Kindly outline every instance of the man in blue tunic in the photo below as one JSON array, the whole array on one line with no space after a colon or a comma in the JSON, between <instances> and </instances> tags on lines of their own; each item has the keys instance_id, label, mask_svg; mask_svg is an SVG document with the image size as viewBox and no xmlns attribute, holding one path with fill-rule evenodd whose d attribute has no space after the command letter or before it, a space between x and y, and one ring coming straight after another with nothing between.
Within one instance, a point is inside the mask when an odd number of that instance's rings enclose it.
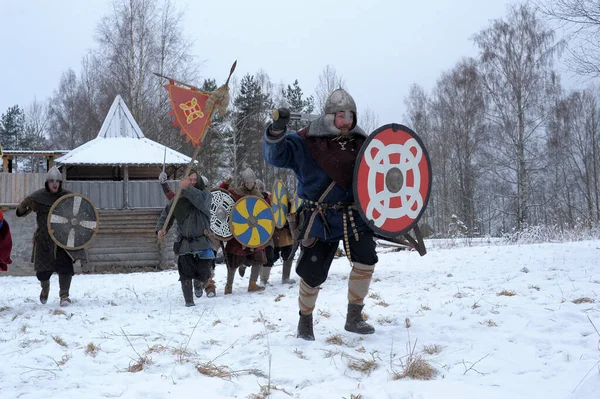
<instances>
[{"instance_id":1,"label":"man in blue tunic","mask_svg":"<svg viewBox=\"0 0 600 399\"><path fill-rule=\"evenodd\" d=\"M326 281L330 267L341 239L352 266L348 287L348 304L345 330L360 334L374 334L374 328L363 320L361 314L377 260L373 232L361 218L355 205L352 185L354 164L367 135L357 125L357 109L353 98L342 88L331 93L326 102L323 114L306 128L296 132L287 130L290 114L288 109L279 109L279 118L266 128L263 151L266 162L276 167L294 170L298 180L297 193L304 201L301 212L300 237L301 253L296 266L296 272L301 278L299 289L299 320L297 337L307 340L315 340L312 316L321 284Z\"/></svg>"}]
</instances>

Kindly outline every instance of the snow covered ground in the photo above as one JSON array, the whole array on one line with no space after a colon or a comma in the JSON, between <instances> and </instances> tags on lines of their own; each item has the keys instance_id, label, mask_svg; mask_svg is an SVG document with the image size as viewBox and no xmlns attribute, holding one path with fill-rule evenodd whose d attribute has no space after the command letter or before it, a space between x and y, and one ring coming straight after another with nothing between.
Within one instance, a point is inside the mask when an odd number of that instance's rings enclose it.
<instances>
[{"instance_id":1,"label":"snow covered ground","mask_svg":"<svg viewBox=\"0 0 600 399\"><path fill-rule=\"evenodd\" d=\"M291 398L548 398L596 399L600 397L600 335L593 325L600 329L600 241L585 241L574 243L478 246L448 249L432 249L423 259L415 253L382 251L364 311L376 329L375 335L360 336L344 331L348 261L344 258L336 259L318 300L315 316L315 343L294 338L297 322L297 288L280 285L281 265L277 263L271 277L273 283L264 293L246 293L248 279L236 276L233 295L223 296L225 272L223 264L217 268L217 298L196 298L196 307L184 308L176 271L136 274L75 276L71 291L72 307L58 307L58 280L53 275L50 298L46 306L38 303L39 286L35 277L0 277L0 398ZM400 378L412 352L412 358L425 360L438 371L433 380Z\"/></svg>"}]
</instances>

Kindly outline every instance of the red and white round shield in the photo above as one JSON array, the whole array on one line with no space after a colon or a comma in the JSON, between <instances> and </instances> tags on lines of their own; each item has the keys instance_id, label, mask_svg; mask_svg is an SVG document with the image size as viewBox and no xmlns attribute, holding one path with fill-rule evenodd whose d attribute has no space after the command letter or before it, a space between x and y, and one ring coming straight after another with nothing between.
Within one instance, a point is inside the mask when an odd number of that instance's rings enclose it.
<instances>
[{"instance_id":1,"label":"red and white round shield","mask_svg":"<svg viewBox=\"0 0 600 399\"><path fill-rule=\"evenodd\" d=\"M421 140L413 130L400 124L387 124L375 130L366 140L361 149L355 165L353 186L355 199L359 206L359 213L375 232L383 236L393 238L408 232L415 226L425 210L430 196L432 176L429 156Z\"/></svg>"}]
</instances>

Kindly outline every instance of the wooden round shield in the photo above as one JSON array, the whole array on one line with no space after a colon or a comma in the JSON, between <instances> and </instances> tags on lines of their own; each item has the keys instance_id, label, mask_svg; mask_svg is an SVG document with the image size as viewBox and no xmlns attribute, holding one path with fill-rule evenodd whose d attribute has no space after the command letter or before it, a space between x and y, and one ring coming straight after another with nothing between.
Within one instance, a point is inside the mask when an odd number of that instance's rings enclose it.
<instances>
[{"instance_id":1,"label":"wooden round shield","mask_svg":"<svg viewBox=\"0 0 600 399\"><path fill-rule=\"evenodd\" d=\"M377 129L367 138L360 151L355 165L353 187L355 199L359 205L359 213L375 232L385 237L396 237L409 231L415 226L425 210L430 196L432 177L429 156L421 140L413 130L400 124L387 124Z\"/></svg>"},{"instance_id":2,"label":"wooden round shield","mask_svg":"<svg viewBox=\"0 0 600 399\"><path fill-rule=\"evenodd\" d=\"M50 209L47 220L47 226L51 239L59 246L68 250L76 250L84 248L89 245L99 229L99 216L97 210L89 198L80 194L72 193L61 197L54 203Z\"/></svg>"},{"instance_id":3,"label":"wooden round shield","mask_svg":"<svg viewBox=\"0 0 600 399\"><path fill-rule=\"evenodd\" d=\"M302 204L303 202L302 198L301 198L296 194L298 193L294 193L293 197L290 202L291 206L290 213L296 213Z\"/></svg>"},{"instance_id":4,"label":"wooden round shield","mask_svg":"<svg viewBox=\"0 0 600 399\"><path fill-rule=\"evenodd\" d=\"M286 223L286 216L288 212L288 194L286 189L282 181L276 180L273 185L272 190L272 202L271 207L273 212L276 228L282 228Z\"/></svg>"},{"instance_id":5,"label":"wooden round shield","mask_svg":"<svg viewBox=\"0 0 600 399\"><path fill-rule=\"evenodd\" d=\"M241 198L234 204L231 215L230 226L233 235L244 247L253 248L264 246L270 239L275 229L274 217L270 206L264 199L257 196L250 195Z\"/></svg>"},{"instance_id":6,"label":"wooden round shield","mask_svg":"<svg viewBox=\"0 0 600 399\"><path fill-rule=\"evenodd\" d=\"M211 215L210 220L210 228L217 238L221 240L226 241L233 237L230 227L230 222L231 212L235 203L235 199L227 190L216 188L211 190L212 197L210 211Z\"/></svg>"}]
</instances>

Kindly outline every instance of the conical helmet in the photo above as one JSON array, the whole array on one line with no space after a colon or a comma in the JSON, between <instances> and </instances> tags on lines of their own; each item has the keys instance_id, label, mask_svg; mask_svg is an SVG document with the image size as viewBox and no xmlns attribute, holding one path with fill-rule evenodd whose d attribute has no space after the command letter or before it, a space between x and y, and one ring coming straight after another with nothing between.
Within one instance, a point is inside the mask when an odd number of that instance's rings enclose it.
<instances>
[{"instance_id":1,"label":"conical helmet","mask_svg":"<svg viewBox=\"0 0 600 399\"><path fill-rule=\"evenodd\" d=\"M243 171L241 175L242 181L244 183L252 183L256 182L256 176L254 172L251 168L248 167Z\"/></svg>"},{"instance_id":2,"label":"conical helmet","mask_svg":"<svg viewBox=\"0 0 600 399\"><path fill-rule=\"evenodd\" d=\"M55 166L54 166L47 172L45 181L53 180L56 181L62 181L62 175L59 169Z\"/></svg>"},{"instance_id":3,"label":"conical helmet","mask_svg":"<svg viewBox=\"0 0 600 399\"><path fill-rule=\"evenodd\" d=\"M256 186L260 191L264 191L265 189L264 183L260 179L256 179Z\"/></svg>"},{"instance_id":4,"label":"conical helmet","mask_svg":"<svg viewBox=\"0 0 600 399\"><path fill-rule=\"evenodd\" d=\"M356 104L351 95L344 90L340 88L332 92L327 99L325 104L324 111L325 114L332 114L343 111L348 112L348 111L353 112L356 116L357 110Z\"/></svg>"}]
</instances>

